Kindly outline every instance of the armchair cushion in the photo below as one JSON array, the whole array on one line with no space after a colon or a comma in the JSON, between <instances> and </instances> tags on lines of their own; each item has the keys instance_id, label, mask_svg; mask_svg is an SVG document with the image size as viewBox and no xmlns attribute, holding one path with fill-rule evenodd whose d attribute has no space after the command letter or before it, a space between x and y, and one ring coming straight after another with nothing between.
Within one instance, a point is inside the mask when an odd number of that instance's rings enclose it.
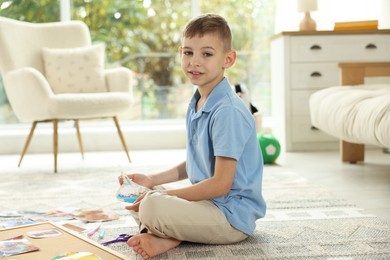
<instances>
[{"instance_id":1,"label":"armchair cushion","mask_svg":"<svg viewBox=\"0 0 390 260\"><path fill-rule=\"evenodd\" d=\"M43 48L42 50L45 72L47 79L55 94L66 93L86 93L107 92L104 70L104 44L100 44L86 47L72 48Z\"/></svg>"},{"instance_id":2,"label":"armchair cushion","mask_svg":"<svg viewBox=\"0 0 390 260\"><path fill-rule=\"evenodd\" d=\"M115 68L105 69L105 74L108 91L113 92L126 92L132 95L133 87L135 84L134 80L135 76L135 73L129 69L124 67L117 67Z\"/></svg>"},{"instance_id":3,"label":"armchair cushion","mask_svg":"<svg viewBox=\"0 0 390 260\"><path fill-rule=\"evenodd\" d=\"M55 96L49 100L48 111L50 113L50 117L61 119L85 119L98 118L111 117L115 115L125 114L129 111L131 103L131 99L129 95L125 95L119 92L111 92L107 93L96 93L74 94L65 94L53 95Z\"/></svg>"}]
</instances>

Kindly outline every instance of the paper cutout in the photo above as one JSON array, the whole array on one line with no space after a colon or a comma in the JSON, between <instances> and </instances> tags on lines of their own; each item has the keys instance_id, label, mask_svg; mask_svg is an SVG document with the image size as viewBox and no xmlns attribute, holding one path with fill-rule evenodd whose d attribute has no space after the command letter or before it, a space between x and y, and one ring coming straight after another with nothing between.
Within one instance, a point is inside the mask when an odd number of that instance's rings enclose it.
<instances>
[{"instance_id":1,"label":"paper cutout","mask_svg":"<svg viewBox=\"0 0 390 260\"><path fill-rule=\"evenodd\" d=\"M8 228L24 225L34 224L38 222L36 221L30 220L26 220L22 219L24 220L20 220L8 221L0 225L4 228Z\"/></svg>"},{"instance_id":2,"label":"paper cutout","mask_svg":"<svg viewBox=\"0 0 390 260\"><path fill-rule=\"evenodd\" d=\"M0 257L4 257L16 255L25 253L30 252L37 251L40 249L39 248L35 246L30 242L26 239L24 239L22 235L18 237L12 238L8 240L6 240L0 241Z\"/></svg>"},{"instance_id":3,"label":"paper cutout","mask_svg":"<svg viewBox=\"0 0 390 260\"><path fill-rule=\"evenodd\" d=\"M51 259L52 260L102 260L104 259L90 252L70 252L59 256L57 256Z\"/></svg>"},{"instance_id":4,"label":"paper cutout","mask_svg":"<svg viewBox=\"0 0 390 260\"><path fill-rule=\"evenodd\" d=\"M86 230L86 229L72 224L66 223L62 225L62 226L77 232L82 232Z\"/></svg>"},{"instance_id":5,"label":"paper cutout","mask_svg":"<svg viewBox=\"0 0 390 260\"><path fill-rule=\"evenodd\" d=\"M74 219L75 217L73 213L73 212L64 211L60 210L53 210L55 211L50 211L44 212L38 215L32 216L30 218L31 220L39 222L51 221L58 222L70 220Z\"/></svg>"},{"instance_id":6,"label":"paper cutout","mask_svg":"<svg viewBox=\"0 0 390 260\"><path fill-rule=\"evenodd\" d=\"M119 218L118 214L111 212L105 211L102 209L95 209L91 210L80 210L77 216L80 220L87 222L94 222L109 221L119 219Z\"/></svg>"},{"instance_id":7,"label":"paper cutout","mask_svg":"<svg viewBox=\"0 0 390 260\"><path fill-rule=\"evenodd\" d=\"M59 230L54 228L52 229L43 230L39 230L31 231L27 232L27 235L32 238L38 239L43 238L53 237L57 236L62 235L62 232Z\"/></svg>"}]
</instances>

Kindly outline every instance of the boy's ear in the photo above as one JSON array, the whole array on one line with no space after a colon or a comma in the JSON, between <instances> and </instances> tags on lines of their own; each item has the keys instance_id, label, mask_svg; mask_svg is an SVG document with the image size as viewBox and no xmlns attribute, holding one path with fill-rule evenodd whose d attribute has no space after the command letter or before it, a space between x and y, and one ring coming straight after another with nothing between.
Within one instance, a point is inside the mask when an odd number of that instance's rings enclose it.
<instances>
[{"instance_id":1,"label":"boy's ear","mask_svg":"<svg viewBox=\"0 0 390 260\"><path fill-rule=\"evenodd\" d=\"M182 52L183 52L182 46L180 46L179 49L180 58L182 56Z\"/></svg>"},{"instance_id":2,"label":"boy's ear","mask_svg":"<svg viewBox=\"0 0 390 260\"><path fill-rule=\"evenodd\" d=\"M224 70L225 69L230 67L235 63L236 59L236 51L234 50L229 50L226 55L224 67L223 65Z\"/></svg>"}]
</instances>

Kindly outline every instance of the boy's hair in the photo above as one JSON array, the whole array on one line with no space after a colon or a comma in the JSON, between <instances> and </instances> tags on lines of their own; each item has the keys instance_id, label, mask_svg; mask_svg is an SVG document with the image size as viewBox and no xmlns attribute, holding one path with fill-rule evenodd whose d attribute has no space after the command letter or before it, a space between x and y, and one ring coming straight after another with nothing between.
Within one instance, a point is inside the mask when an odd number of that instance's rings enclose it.
<instances>
[{"instance_id":1,"label":"boy's hair","mask_svg":"<svg viewBox=\"0 0 390 260\"><path fill-rule=\"evenodd\" d=\"M215 14L205 14L196 17L189 21L185 28L183 32L183 38L191 38L197 36L202 37L206 34L211 33L216 33L220 37L224 44L225 51L232 50L232 34L229 26L226 20L222 16Z\"/></svg>"}]
</instances>

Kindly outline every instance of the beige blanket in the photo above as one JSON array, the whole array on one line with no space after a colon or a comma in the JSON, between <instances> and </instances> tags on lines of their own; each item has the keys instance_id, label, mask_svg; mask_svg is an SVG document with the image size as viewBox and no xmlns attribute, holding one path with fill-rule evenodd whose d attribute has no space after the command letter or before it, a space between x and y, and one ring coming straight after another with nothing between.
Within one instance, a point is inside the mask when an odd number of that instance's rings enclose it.
<instances>
[{"instance_id":1,"label":"beige blanket","mask_svg":"<svg viewBox=\"0 0 390 260\"><path fill-rule=\"evenodd\" d=\"M312 125L331 135L352 143L369 144L390 148L390 84L377 84L375 85L341 86L331 87L318 91L311 95L310 100L310 113Z\"/></svg>"}]
</instances>

